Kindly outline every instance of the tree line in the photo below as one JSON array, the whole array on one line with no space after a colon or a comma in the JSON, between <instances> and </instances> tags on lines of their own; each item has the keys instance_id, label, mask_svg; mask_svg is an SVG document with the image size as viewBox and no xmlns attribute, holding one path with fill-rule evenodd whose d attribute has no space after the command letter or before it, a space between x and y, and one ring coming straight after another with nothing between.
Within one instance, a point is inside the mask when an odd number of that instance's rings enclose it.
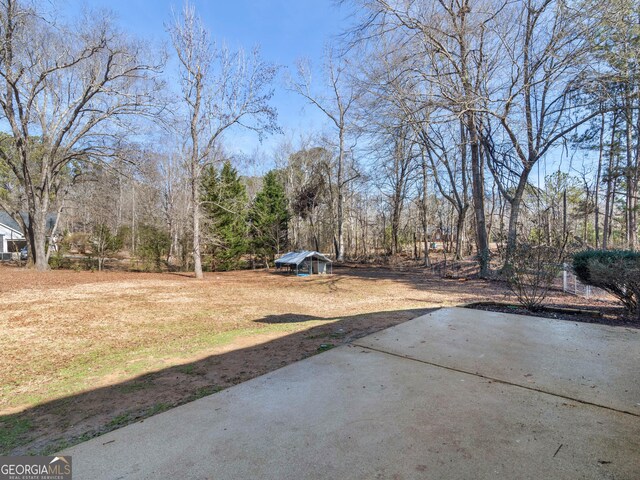
<instances>
[{"instance_id":1,"label":"tree line","mask_svg":"<svg viewBox=\"0 0 640 480\"><path fill-rule=\"evenodd\" d=\"M521 241L570 249L638 248L638 185L640 178L639 42L640 6L637 1L563 0L354 0L341 2L354 10L353 23L327 51L319 66L303 60L287 72L263 59L259 50L232 50L212 37L190 3L166 23L170 53L120 31L108 14L89 14L78 22L64 23L28 3L1 0L0 105L7 131L0 139L0 207L14 217L26 233L30 258L40 271L49 268L54 238L48 230L47 216L56 215L56 235L69 241L83 236L102 259L120 248L180 268L193 269L198 278L206 268L217 270L267 263L285 249L312 249L333 254L337 260L373 260L401 254L429 264L433 247L453 260L474 256L484 276L495 262L507 265ZM259 136L281 134L272 98L278 81L327 118L327 128L295 137L285 133L269 158L239 158L228 153L228 132L248 129ZM177 59L178 69L167 71L167 56Z\"/></svg>"}]
</instances>

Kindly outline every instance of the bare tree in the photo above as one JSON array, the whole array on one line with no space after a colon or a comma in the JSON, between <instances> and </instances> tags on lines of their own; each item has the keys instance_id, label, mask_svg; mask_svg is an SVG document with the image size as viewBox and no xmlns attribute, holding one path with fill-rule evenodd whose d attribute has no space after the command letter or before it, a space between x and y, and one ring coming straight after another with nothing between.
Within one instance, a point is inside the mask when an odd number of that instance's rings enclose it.
<instances>
[{"instance_id":1,"label":"bare tree","mask_svg":"<svg viewBox=\"0 0 640 480\"><path fill-rule=\"evenodd\" d=\"M0 161L10 172L19 192L17 204L0 195L0 206L15 218L26 233L30 255L39 271L48 269L46 251L47 215L64 179L78 162L109 157L127 119L148 112L158 86L153 80L162 60L148 61L144 46L118 31L107 15L91 12L80 22L68 25L54 22L18 0L3 0L0 4L0 26L2 33L0 44L0 112L10 131L10 136L0 146Z\"/></svg>"},{"instance_id":2,"label":"bare tree","mask_svg":"<svg viewBox=\"0 0 640 480\"><path fill-rule=\"evenodd\" d=\"M247 55L242 49L232 53L225 45L219 46L212 42L209 34L192 5L186 2L181 13L174 15L172 23L168 28L179 62L182 99L184 107L182 119L179 123L180 133L184 135L183 152L189 180L192 222L194 271L196 278L203 278L201 255L201 211L200 186L202 171L214 160L216 151L220 147L223 134L234 126L246 128L261 134L276 131L276 112L269 104L273 91L271 85L278 68L263 61L257 48Z\"/></svg>"},{"instance_id":3,"label":"bare tree","mask_svg":"<svg viewBox=\"0 0 640 480\"><path fill-rule=\"evenodd\" d=\"M368 13L356 38L376 39L380 36L391 35L397 37L394 41L397 49L403 48L402 57L407 60L406 67L411 73L421 75L424 83L431 87L421 92L424 99L428 91L430 102L450 115L449 121L462 121L470 155L471 184L476 234L476 242L481 276L488 274L489 258L489 249L484 206L484 172L478 112L484 107L482 88L490 74L492 63L486 61L485 48L485 37L487 27L501 8L502 3L476 2L469 0L439 0L432 2L420 2L412 0L389 1L385 0L361 0ZM421 59L421 64L415 62L416 57Z\"/></svg>"},{"instance_id":4,"label":"bare tree","mask_svg":"<svg viewBox=\"0 0 640 480\"><path fill-rule=\"evenodd\" d=\"M300 61L298 67L298 77L295 81L291 81L292 88L325 114L335 127L337 131L338 143L338 153L336 163L334 185L336 193L336 238L335 243L336 257L337 261L343 261L345 253L344 238L344 204L345 188L359 176L358 172L348 166L347 157L352 149L347 144L347 138L350 125L348 119L357 97L357 93L347 76L348 63L344 60L335 60L333 52L328 52L326 69L330 93L327 98L312 92L312 82L310 66Z\"/></svg>"},{"instance_id":5,"label":"bare tree","mask_svg":"<svg viewBox=\"0 0 640 480\"><path fill-rule=\"evenodd\" d=\"M585 61L586 49L585 36L575 15L563 0L522 0L504 9L505 26L507 15L510 20L508 28L503 28L498 35L500 48L503 53L500 69L504 73L499 79L495 78L489 87L488 113L494 118L484 117L481 130L489 167L501 192L511 206L508 229L506 258L508 262L516 243L518 221L523 197L533 167L553 147L566 140L567 135L599 114L598 109L584 110L585 105L578 93L584 85L589 67Z\"/></svg>"},{"instance_id":6,"label":"bare tree","mask_svg":"<svg viewBox=\"0 0 640 480\"><path fill-rule=\"evenodd\" d=\"M325 180L324 170L331 162L332 153L328 149L303 143L302 149L289 153L286 159L286 163L280 162L285 182L285 189L293 216L289 223L290 227L293 247L297 249L304 248L311 244L316 251L320 251L320 239L319 224L320 216L328 210L329 186Z\"/></svg>"},{"instance_id":7,"label":"bare tree","mask_svg":"<svg viewBox=\"0 0 640 480\"><path fill-rule=\"evenodd\" d=\"M463 242L465 234L465 224L470 205L469 196L469 179L468 158L466 152L466 131L463 124L458 125L460 134L458 148L451 148L450 145L456 145L456 137L450 130L451 124L442 125L432 124L421 136L435 185L440 193L453 207L457 215L455 226L456 230L455 241L455 260L462 259Z\"/></svg>"},{"instance_id":8,"label":"bare tree","mask_svg":"<svg viewBox=\"0 0 640 480\"><path fill-rule=\"evenodd\" d=\"M424 151L421 147L420 156L420 187L419 195L417 199L417 203L419 208L420 218L420 222L422 229L422 234L424 245L424 261L423 265L426 267L430 266L430 256L429 258L430 248L429 236L430 230L430 217L429 192L429 178L430 180L429 169Z\"/></svg>"},{"instance_id":9,"label":"bare tree","mask_svg":"<svg viewBox=\"0 0 640 480\"><path fill-rule=\"evenodd\" d=\"M187 186L186 178L182 175L181 164L181 159L177 152L169 152L171 153L161 155L159 167L161 173L157 187L159 189L161 198L161 209L166 227L169 233L171 240L168 261L175 263L184 260L183 253L181 247L181 239L184 234L186 219L188 215L187 208L188 205Z\"/></svg>"}]
</instances>

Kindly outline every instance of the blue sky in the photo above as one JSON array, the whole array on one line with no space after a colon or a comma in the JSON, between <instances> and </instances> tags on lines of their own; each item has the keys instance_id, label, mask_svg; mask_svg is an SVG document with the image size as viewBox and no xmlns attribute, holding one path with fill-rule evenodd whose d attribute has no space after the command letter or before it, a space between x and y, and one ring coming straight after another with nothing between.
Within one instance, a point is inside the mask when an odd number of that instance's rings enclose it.
<instances>
[{"instance_id":1,"label":"blue sky","mask_svg":"<svg viewBox=\"0 0 640 480\"><path fill-rule=\"evenodd\" d=\"M256 45L260 45L263 57L269 61L291 69L295 74L295 60L302 57L310 59L314 67L320 67L325 46L343 31L348 22L348 11L331 0L190 0L217 42L223 40L232 48L242 47L249 49ZM87 0L83 1L67 0L65 8L71 14L84 6L109 9L115 12L121 26L126 30L153 41L169 43L164 26L171 18L172 9L179 11L182 6L182 0ZM282 75L276 85L276 92L273 103L278 111L280 126L288 133L294 135L323 128L325 122L322 115L297 95L285 90ZM281 134L268 138L260 145L255 135L236 131L227 136L228 148L235 152L252 153L257 147L268 153L281 139Z\"/></svg>"}]
</instances>

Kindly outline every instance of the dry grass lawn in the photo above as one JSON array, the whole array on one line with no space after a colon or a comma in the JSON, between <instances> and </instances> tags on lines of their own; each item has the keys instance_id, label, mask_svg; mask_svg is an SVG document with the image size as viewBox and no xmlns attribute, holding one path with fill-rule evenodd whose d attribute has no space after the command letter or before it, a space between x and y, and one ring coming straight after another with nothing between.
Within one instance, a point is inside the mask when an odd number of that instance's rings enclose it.
<instances>
[{"instance_id":1,"label":"dry grass lawn","mask_svg":"<svg viewBox=\"0 0 640 480\"><path fill-rule=\"evenodd\" d=\"M0 266L0 351L0 453L47 453L174 406L214 392L361 336L413 318L433 308L489 299L504 300L504 290L493 282L444 280L418 270L394 271L381 268L340 268L330 276L294 277L259 270L208 274L202 282L183 274L100 273L61 271L42 273Z\"/></svg>"}]
</instances>

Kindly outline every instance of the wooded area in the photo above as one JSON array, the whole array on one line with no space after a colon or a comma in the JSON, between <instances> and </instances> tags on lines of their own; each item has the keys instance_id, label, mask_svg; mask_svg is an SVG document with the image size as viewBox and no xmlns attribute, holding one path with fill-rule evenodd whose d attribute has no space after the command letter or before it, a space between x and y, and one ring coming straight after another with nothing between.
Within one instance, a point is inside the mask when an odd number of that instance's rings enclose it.
<instances>
[{"instance_id":1,"label":"wooded area","mask_svg":"<svg viewBox=\"0 0 640 480\"><path fill-rule=\"evenodd\" d=\"M105 260L117 254L139 259L146 268L203 271L270 265L276 255L295 248L331 253L337 261L379 261L386 256L406 255L429 265L432 247L451 259L475 256L482 276L507 262L520 243L551 246L564 254L583 249L638 249L638 202L640 174L640 2L629 0L363 0L343 1L355 10L354 25L327 50L320 79L313 76L313 64L302 59L292 73L263 59L259 50L233 50L211 36L189 3L167 22L168 53L120 29L106 13L91 12L75 23L61 23L27 2L2 0L0 16L0 104L5 132L0 139L0 206L26 231L30 261L39 271L62 265L67 252L90 253L101 269ZM327 118L327 129L283 136L270 157L239 158L229 153L227 132L247 129L261 135L281 135L272 101L275 82L283 82ZM47 216L56 215L54 231L47 231ZM177 69L167 68L167 58L177 59Z\"/></svg>"}]
</instances>

